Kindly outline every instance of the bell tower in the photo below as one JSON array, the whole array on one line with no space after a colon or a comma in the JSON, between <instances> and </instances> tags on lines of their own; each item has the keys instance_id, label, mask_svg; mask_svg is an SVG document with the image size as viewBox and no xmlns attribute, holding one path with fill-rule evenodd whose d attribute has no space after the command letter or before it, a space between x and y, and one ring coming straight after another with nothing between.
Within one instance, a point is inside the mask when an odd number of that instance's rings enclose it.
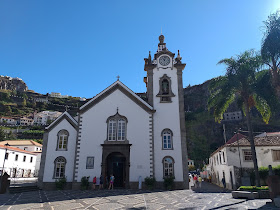
<instances>
[{"instance_id":1,"label":"bell tower","mask_svg":"<svg viewBox=\"0 0 280 210\"><path fill-rule=\"evenodd\" d=\"M147 77L144 78L147 88L147 96L148 102L156 111L153 116L153 145L154 175L157 181L163 181L163 177L170 176L174 176L176 180L174 180L176 188L188 188L188 168L187 159L186 136L184 102L184 97L182 79L182 73L186 64L181 62L182 59L178 50L177 58L176 55L168 50L164 41L165 37L161 34L159 37L159 42L157 51L152 60L151 53L145 60L145 64L144 69L147 73Z\"/></svg>"}]
</instances>

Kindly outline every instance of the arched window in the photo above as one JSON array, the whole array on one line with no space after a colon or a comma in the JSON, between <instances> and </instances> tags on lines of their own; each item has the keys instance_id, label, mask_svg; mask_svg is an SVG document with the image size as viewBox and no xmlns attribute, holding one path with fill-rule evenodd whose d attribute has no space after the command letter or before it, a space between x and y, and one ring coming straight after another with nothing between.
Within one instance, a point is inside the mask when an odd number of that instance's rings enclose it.
<instances>
[{"instance_id":1,"label":"arched window","mask_svg":"<svg viewBox=\"0 0 280 210\"><path fill-rule=\"evenodd\" d=\"M164 129L162 132L162 149L173 149L173 141L172 137L173 135L171 130L169 129Z\"/></svg>"},{"instance_id":2,"label":"arched window","mask_svg":"<svg viewBox=\"0 0 280 210\"><path fill-rule=\"evenodd\" d=\"M107 140L110 141L125 141L126 139L126 129L127 119L123 116L119 115L117 111L117 114L108 118L107 121L108 127L107 131L108 130Z\"/></svg>"},{"instance_id":3,"label":"arched window","mask_svg":"<svg viewBox=\"0 0 280 210\"><path fill-rule=\"evenodd\" d=\"M67 130L62 130L58 132L57 148L57 150L61 150L66 151L67 149L68 140L69 134Z\"/></svg>"},{"instance_id":4,"label":"arched window","mask_svg":"<svg viewBox=\"0 0 280 210\"><path fill-rule=\"evenodd\" d=\"M54 162L54 178L61 178L65 177L65 173L66 159L64 157L60 156L61 157L57 157Z\"/></svg>"},{"instance_id":5,"label":"arched window","mask_svg":"<svg viewBox=\"0 0 280 210\"><path fill-rule=\"evenodd\" d=\"M172 157L167 157L163 158L163 172L164 177L169 177L174 176L174 161Z\"/></svg>"}]
</instances>

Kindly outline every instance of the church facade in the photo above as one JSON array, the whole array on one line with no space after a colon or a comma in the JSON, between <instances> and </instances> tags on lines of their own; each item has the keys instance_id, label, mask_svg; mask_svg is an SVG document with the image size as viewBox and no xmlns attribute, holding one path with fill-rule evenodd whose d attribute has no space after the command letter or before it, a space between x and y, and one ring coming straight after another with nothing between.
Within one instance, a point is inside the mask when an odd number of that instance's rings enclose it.
<instances>
[{"instance_id":1,"label":"church facade","mask_svg":"<svg viewBox=\"0 0 280 210\"><path fill-rule=\"evenodd\" d=\"M164 177L174 176L175 189L188 189L188 172L186 138L182 73L185 66L181 61L179 50L177 57L166 48L163 34L159 38L158 49L153 58L149 55L145 60L144 70L148 73L144 80L147 87L146 97L141 97L118 80L80 107L78 115L74 118L65 112L51 124L47 127L44 136L42 157L39 178L39 186L43 189L55 189L55 180L65 177L67 181L67 189L79 189L82 177L88 177L91 183L93 178L102 175L108 178L112 173L115 177L115 187L124 188L137 188L139 179L144 180L145 177L155 177L159 188L163 186Z\"/></svg>"}]
</instances>

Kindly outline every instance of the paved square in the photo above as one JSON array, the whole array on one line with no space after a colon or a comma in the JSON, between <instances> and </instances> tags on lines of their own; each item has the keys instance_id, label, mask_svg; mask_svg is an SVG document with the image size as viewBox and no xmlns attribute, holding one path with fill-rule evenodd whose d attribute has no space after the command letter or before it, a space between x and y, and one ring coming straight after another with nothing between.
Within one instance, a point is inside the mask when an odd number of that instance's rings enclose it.
<instances>
[{"instance_id":1,"label":"paved square","mask_svg":"<svg viewBox=\"0 0 280 210\"><path fill-rule=\"evenodd\" d=\"M97 210L132 209L136 210L149 209L198 209L202 210L209 209L278 209L269 204L265 204L272 201L269 199L259 199L255 200L235 199L232 198L231 193L221 192L196 192L192 190L161 191L157 192L126 190L115 190L75 191L65 190L63 191L44 191L28 192L16 194L8 194L0 195L0 209L18 210L37 209L61 210L70 209L93 209Z\"/></svg>"}]
</instances>

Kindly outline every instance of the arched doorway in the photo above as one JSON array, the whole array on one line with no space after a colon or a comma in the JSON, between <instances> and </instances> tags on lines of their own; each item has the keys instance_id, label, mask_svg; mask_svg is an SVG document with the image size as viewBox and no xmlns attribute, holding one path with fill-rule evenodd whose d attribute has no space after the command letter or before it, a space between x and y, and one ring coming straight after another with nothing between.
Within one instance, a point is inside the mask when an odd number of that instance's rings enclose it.
<instances>
[{"instance_id":1,"label":"arched doorway","mask_svg":"<svg viewBox=\"0 0 280 210\"><path fill-rule=\"evenodd\" d=\"M113 174L115 178L114 185L114 187L119 188L123 188L125 187L126 175L126 159L124 155L122 153L118 152L112 152L114 153L110 153L107 157L106 162L107 169L106 167L106 175L108 178L109 180L110 175Z\"/></svg>"}]
</instances>

